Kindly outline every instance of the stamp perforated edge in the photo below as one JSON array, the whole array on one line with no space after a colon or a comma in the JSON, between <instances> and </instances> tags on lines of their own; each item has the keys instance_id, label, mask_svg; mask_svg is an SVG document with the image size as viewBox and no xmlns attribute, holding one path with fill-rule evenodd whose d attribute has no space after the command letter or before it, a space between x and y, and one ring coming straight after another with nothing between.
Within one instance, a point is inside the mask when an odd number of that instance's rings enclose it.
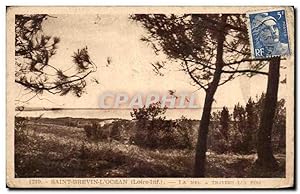
<instances>
[{"instance_id":1,"label":"stamp perforated edge","mask_svg":"<svg viewBox=\"0 0 300 194\"><path fill-rule=\"evenodd\" d=\"M247 29L248 37L250 42L251 58L253 59L257 59L254 54L254 48L252 35L251 28L250 14L266 13L267 12L279 11L284 10L285 12L285 20L287 29L288 37L288 42L289 52L288 54L280 55L272 55L264 57L264 58L268 59L274 58L277 57L288 57L292 55L293 53L291 52L293 52L290 45L289 27L287 20L287 15L288 11L287 11L286 7L277 7L279 8L268 10L266 10L266 9L254 11L246 12L247 24ZM293 7L289 7L292 8L294 11L294 8ZM264 59L262 58L260 58L260 59Z\"/></svg>"}]
</instances>

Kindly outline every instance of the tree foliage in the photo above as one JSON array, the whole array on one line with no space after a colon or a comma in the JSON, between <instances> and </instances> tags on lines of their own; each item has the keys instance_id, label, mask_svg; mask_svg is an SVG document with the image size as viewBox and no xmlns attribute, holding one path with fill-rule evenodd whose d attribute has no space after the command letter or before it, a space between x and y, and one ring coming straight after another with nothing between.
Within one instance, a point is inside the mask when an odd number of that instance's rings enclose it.
<instances>
[{"instance_id":1,"label":"tree foliage","mask_svg":"<svg viewBox=\"0 0 300 194\"><path fill-rule=\"evenodd\" d=\"M221 110L220 122L221 128L220 130L223 136L226 140L228 139L228 135L230 120L231 120L228 108L227 107L223 107L222 112Z\"/></svg>"},{"instance_id":2,"label":"tree foliage","mask_svg":"<svg viewBox=\"0 0 300 194\"><path fill-rule=\"evenodd\" d=\"M219 35L219 26L223 23L219 14L188 14L178 15L172 14L168 15L162 14L137 14L130 17L141 24L148 32L140 40L151 46L156 54L165 54L171 61L180 63L181 70L188 74L194 85L206 90L212 81L216 69L217 47L217 39ZM250 47L246 27L246 19L245 15L238 14L236 15L228 15L225 25L224 56L224 61L222 67L222 79L218 85L222 85L240 75L245 75L252 76L258 73L267 74L260 71L267 63L261 59L257 61L250 59ZM166 65L163 62L162 66Z\"/></svg>"},{"instance_id":3,"label":"tree foliage","mask_svg":"<svg viewBox=\"0 0 300 194\"><path fill-rule=\"evenodd\" d=\"M205 170L207 143L209 129L211 108L218 86L222 85L241 75L245 75L252 76L258 73L267 75L267 73L260 70L268 63L266 59L256 59L254 60L250 58L251 53L246 26L246 17L242 14L186 14L178 15L172 14L168 15L162 14L137 14L130 17L141 24L147 31L146 36L141 39L152 46L156 54L162 53L166 55L170 61L179 62L182 71L189 75L193 84L206 92L203 111L201 116L196 149L195 166L194 171L195 177L205 177Z\"/></svg>"},{"instance_id":4,"label":"tree foliage","mask_svg":"<svg viewBox=\"0 0 300 194\"><path fill-rule=\"evenodd\" d=\"M209 148L213 151L220 153L228 153L251 154L256 152L257 136L259 125L261 119L259 116L263 110L263 106L265 98L265 94L263 92L259 97L258 95L254 101L250 96L245 106L243 106L239 103L237 103L231 113L225 106L221 111L216 111L212 113L212 119L213 123L211 127L209 142ZM286 112L285 103L285 99L280 99L277 103L274 124L272 132L272 141L273 149L277 152L285 152ZM224 132L223 130L224 126L229 126L226 134L228 138L224 138Z\"/></svg>"},{"instance_id":5,"label":"tree foliage","mask_svg":"<svg viewBox=\"0 0 300 194\"><path fill-rule=\"evenodd\" d=\"M60 38L47 35L43 30L43 22L52 16L45 14L38 14L34 15L15 15L15 82L36 95L41 94L45 91L54 94L65 95L72 92L76 97L81 97L87 84L86 79L89 75L97 70L96 66L92 61L89 55L87 46L73 53L73 65L68 66L65 64L52 64L50 59L56 54Z\"/></svg>"},{"instance_id":6,"label":"tree foliage","mask_svg":"<svg viewBox=\"0 0 300 194\"><path fill-rule=\"evenodd\" d=\"M194 134L193 126L194 124L192 120L187 118L183 116L179 119L173 120L167 120L165 114L167 110L167 107L161 107L161 103L157 102L149 105L149 107L144 107L137 109L133 109L133 112L131 112L131 116L135 122L135 126L136 130L132 138L132 142L137 145L149 148L163 148L171 149L169 148L184 149L192 149L195 141Z\"/></svg>"}]
</instances>

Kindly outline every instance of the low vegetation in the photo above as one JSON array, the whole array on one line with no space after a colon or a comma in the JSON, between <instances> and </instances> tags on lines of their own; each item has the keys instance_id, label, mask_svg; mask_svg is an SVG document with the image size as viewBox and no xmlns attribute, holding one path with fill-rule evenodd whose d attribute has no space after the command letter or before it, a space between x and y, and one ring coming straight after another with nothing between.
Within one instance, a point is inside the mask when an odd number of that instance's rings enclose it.
<instances>
[{"instance_id":1,"label":"low vegetation","mask_svg":"<svg viewBox=\"0 0 300 194\"><path fill-rule=\"evenodd\" d=\"M167 146L149 147L140 145L133 141L131 137L135 137L136 125L136 121L84 119L66 118L55 119L41 118L37 119L16 117L15 140L15 167L16 177L191 177L194 158L194 151L188 147L167 148ZM242 155L234 153L218 154L212 150L208 152L208 164L207 169L208 177L284 177L285 154L277 154L276 156L280 163L281 169L276 172L258 172L250 167L255 160L255 154ZM111 137L110 139L102 138L88 137L86 131L83 126L96 122L100 123L107 122L101 127L112 127L116 125L122 130L122 138ZM182 119L181 122L185 121L191 123L193 129L196 130L198 126L196 121ZM183 138L179 141L188 141ZM193 143L190 147L194 147Z\"/></svg>"}]
</instances>

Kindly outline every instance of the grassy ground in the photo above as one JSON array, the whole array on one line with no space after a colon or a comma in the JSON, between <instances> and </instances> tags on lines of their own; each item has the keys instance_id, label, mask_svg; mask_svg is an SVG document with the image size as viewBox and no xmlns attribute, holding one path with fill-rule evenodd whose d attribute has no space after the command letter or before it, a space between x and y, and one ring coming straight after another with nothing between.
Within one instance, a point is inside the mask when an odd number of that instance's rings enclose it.
<instances>
[{"instance_id":1,"label":"grassy ground","mask_svg":"<svg viewBox=\"0 0 300 194\"><path fill-rule=\"evenodd\" d=\"M87 140L83 129L79 128L40 122L35 121L28 122L23 129L22 136L16 139L15 154L16 177L191 177L194 157L194 152L187 150L157 150L141 148L135 145L123 144L116 141L108 142L92 142ZM275 172L260 172L252 168L252 164L255 160L255 155L243 155L225 154L219 155L212 153L208 153L207 160L207 177L258 177L262 176L279 177L284 177L285 155L275 155L280 164L280 170Z\"/></svg>"}]
</instances>

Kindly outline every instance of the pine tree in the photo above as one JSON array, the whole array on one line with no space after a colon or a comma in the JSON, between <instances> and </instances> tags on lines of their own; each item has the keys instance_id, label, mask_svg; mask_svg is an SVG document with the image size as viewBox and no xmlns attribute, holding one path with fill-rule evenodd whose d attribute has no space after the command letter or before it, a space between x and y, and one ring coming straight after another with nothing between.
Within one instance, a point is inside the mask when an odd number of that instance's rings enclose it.
<instances>
[{"instance_id":1,"label":"pine tree","mask_svg":"<svg viewBox=\"0 0 300 194\"><path fill-rule=\"evenodd\" d=\"M46 14L36 14L34 15L15 15L15 83L20 85L33 94L32 98L44 92L47 92L53 94L65 95L72 92L76 97L81 97L87 84L86 79L89 75L97 70L96 66L92 61L89 55L87 46L73 53L73 67L72 65L73 72L68 74L65 69L61 69L56 65L51 63L51 58L56 54L58 45L61 38L48 36L42 29L44 21L48 19L50 16ZM64 65L69 68L70 68L70 65Z\"/></svg>"},{"instance_id":2,"label":"pine tree","mask_svg":"<svg viewBox=\"0 0 300 194\"><path fill-rule=\"evenodd\" d=\"M228 139L229 133L228 135L229 129L230 115L227 107L223 107L223 108L221 112L220 122L221 128L220 130L223 136L223 138L224 136L227 141Z\"/></svg>"},{"instance_id":3,"label":"pine tree","mask_svg":"<svg viewBox=\"0 0 300 194\"><path fill-rule=\"evenodd\" d=\"M147 31L145 36L141 40L152 47L156 54L165 54L170 62L180 64L181 70L187 74L192 81L192 84L199 88L204 90L206 94L198 132L194 172L195 177L205 177L205 169L207 145L207 139L209 128L211 111L214 100L214 96L218 87L232 80L237 76L242 75L252 76L256 74L261 74L268 75L260 70L268 64L268 59L250 59L251 54L246 25L247 18L243 14L186 14L178 15L172 14L168 15L160 14L137 14L130 17L141 24ZM165 62L164 65L155 66L156 71L165 68Z\"/></svg>"}]
</instances>

